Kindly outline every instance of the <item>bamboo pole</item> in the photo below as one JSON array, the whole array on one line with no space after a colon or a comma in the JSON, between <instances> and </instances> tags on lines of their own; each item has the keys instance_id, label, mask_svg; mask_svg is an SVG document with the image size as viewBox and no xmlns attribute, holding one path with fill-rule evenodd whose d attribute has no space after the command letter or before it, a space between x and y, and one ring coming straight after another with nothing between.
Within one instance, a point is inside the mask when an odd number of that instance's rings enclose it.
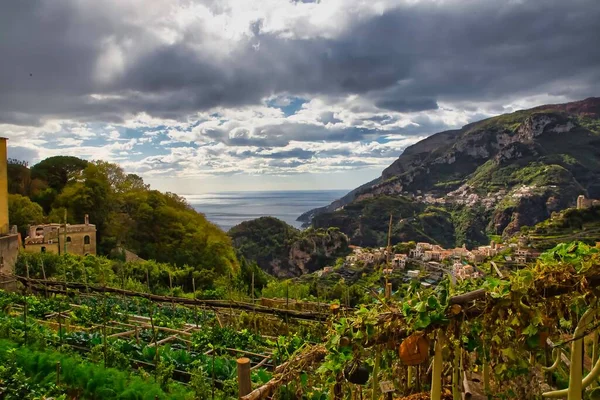
<instances>
[{"instance_id":1,"label":"bamboo pole","mask_svg":"<svg viewBox=\"0 0 600 400\"><path fill-rule=\"evenodd\" d=\"M598 330L593 332L592 347L592 366L598 360L598 356L599 338L599 334ZM598 382L594 381L591 385L592 387L596 387Z\"/></svg>"},{"instance_id":2,"label":"bamboo pole","mask_svg":"<svg viewBox=\"0 0 600 400\"><path fill-rule=\"evenodd\" d=\"M490 393L490 369L489 362L485 356L484 355L483 366L483 379L484 391L486 395Z\"/></svg>"},{"instance_id":3,"label":"bamboo pole","mask_svg":"<svg viewBox=\"0 0 600 400\"><path fill-rule=\"evenodd\" d=\"M463 382L464 394L463 398L466 400L470 400L472 398L472 394L469 382L465 371L463 371Z\"/></svg>"},{"instance_id":4,"label":"bamboo pole","mask_svg":"<svg viewBox=\"0 0 600 400\"><path fill-rule=\"evenodd\" d=\"M461 378L460 362L461 358L461 348L459 344L456 344L454 351L454 357L452 369L452 392L454 400L461 400L462 397L460 388L462 379Z\"/></svg>"},{"instance_id":5,"label":"bamboo pole","mask_svg":"<svg viewBox=\"0 0 600 400\"><path fill-rule=\"evenodd\" d=\"M378 398L377 395L379 387L378 378L379 371L381 360L381 350L379 346L377 346L375 351L376 351L373 371L372 380L372 397L371 395L372 400L376 400Z\"/></svg>"},{"instance_id":6,"label":"bamboo pole","mask_svg":"<svg viewBox=\"0 0 600 400\"><path fill-rule=\"evenodd\" d=\"M430 398L432 400L441 400L442 378L443 356L442 352L445 339L443 331L440 329L438 329L437 336L435 343L435 352L432 373L431 391Z\"/></svg>"},{"instance_id":7,"label":"bamboo pole","mask_svg":"<svg viewBox=\"0 0 600 400\"><path fill-rule=\"evenodd\" d=\"M567 389L559 390L543 393L543 397L552 398L560 398L566 395L568 400L582 400L583 389L591 383L597 377L600 372L600 361L598 361L589 374L582 380L583 370L582 362L583 358L583 334L586 328L598 311L597 307L591 307L584 313L576 327L573 338L578 338L571 343L571 358L570 363L569 386Z\"/></svg>"}]
</instances>

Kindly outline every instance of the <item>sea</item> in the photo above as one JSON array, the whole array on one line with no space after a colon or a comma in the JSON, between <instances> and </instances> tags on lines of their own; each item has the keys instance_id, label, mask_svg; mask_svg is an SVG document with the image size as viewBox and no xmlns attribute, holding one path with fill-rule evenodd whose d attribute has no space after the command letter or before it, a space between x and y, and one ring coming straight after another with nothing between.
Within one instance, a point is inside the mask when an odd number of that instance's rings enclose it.
<instances>
[{"instance_id":1,"label":"sea","mask_svg":"<svg viewBox=\"0 0 600 400\"><path fill-rule=\"evenodd\" d=\"M315 208L325 206L347 194L349 190L298 191L280 191L226 192L186 195L181 195L198 211L204 214L208 220L216 224L225 231L242 222L265 216L270 216L278 218L295 227L300 228L302 223L295 220L303 213Z\"/></svg>"}]
</instances>

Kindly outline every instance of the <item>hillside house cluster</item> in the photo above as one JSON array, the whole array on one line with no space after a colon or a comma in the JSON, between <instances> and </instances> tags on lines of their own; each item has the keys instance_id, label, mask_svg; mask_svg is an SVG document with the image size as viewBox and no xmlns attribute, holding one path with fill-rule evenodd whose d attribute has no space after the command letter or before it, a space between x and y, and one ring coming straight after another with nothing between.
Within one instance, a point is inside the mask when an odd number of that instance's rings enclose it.
<instances>
[{"instance_id":1,"label":"hillside house cluster","mask_svg":"<svg viewBox=\"0 0 600 400\"><path fill-rule=\"evenodd\" d=\"M480 272L476 270L474 266L468 264L464 264L461 262L455 262L452 267L452 273L455 278L460 280L471 279L477 278L481 276Z\"/></svg>"},{"instance_id":2,"label":"hillside house cluster","mask_svg":"<svg viewBox=\"0 0 600 400\"><path fill-rule=\"evenodd\" d=\"M352 254L346 257L346 262L352 265L356 264L357 262L361 262L365 265L371 265L385 263L387 259L387 252L385 248L371 249L366 249L356 246L350 246L353 250Z\"/></svg>"},{"instance_id":3,"label":"hillside house cluster","mask_svg":"<svg viewBox=\"0 0 600 400\"><path fill-rule=\"evenodd\" d=\"M409 252L409 257L415 259L425 262L433 261L440 262L447 260L456 260L465 259L471 262L482 262L484 259L495 256L505 246L495 243L493 240L490 245L477 247L476 249L468 250L465 246L452 249L446 249L438 245L423 242L417 243L416 247Z\"/></svg>"}]
</instances>

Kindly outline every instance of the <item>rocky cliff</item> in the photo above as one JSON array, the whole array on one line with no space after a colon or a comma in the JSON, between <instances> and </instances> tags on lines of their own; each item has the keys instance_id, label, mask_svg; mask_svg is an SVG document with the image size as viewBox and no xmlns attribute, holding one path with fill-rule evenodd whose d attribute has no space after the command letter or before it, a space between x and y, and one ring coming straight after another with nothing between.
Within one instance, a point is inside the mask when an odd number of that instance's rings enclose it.
<instances>
[{"instance_id":1,"label":"rocky cliff","mask_svg":"<svg viewBox=\"0 0 600 400\"><path fill-rule=\"evenodd\" d=\"M443 233L441 242L461 244L465 242L475 244L487 240L486 235L510 235L526 225L533 225L547 218L553 212L575 204L576 197L581 194L596 198L600 196L600 98L590 98L582 101L564 104L543 106L499 116L467 125L460 129L442 132L431 136L411 146L391 165L383 171L380 178L353 191L330 206L306 214L316 227L337 226L357 244L384 245L387 228L384 214L377 220L369 210L379 209L382 213L393 213L399 218L393 229L398 238L416 232L420 237ZM413 205L407 208L405 200L395 208L379 207L390 198L408 199ZM436 224L427 223L426 215L430 216L435 206ZM365 240L365 226L373 233Z\"/></svg>"},{"instance_id":2,"label":"rocky cliff","mask_svg":"<svg viewBox=\"0 0 600 400\"><path fill-rule=\"evenodd\" d=\"M336 228L322 229L309 229L302 231L296 229L282 221L272 217L264 217L244 222L230 229L228 233L232 239L234 247L248 260L253 260L265 271L277 277L292 277L312 272L334 263L336 259L349 253L349 241L346 235Z\"/></svg>"}]
</instances>

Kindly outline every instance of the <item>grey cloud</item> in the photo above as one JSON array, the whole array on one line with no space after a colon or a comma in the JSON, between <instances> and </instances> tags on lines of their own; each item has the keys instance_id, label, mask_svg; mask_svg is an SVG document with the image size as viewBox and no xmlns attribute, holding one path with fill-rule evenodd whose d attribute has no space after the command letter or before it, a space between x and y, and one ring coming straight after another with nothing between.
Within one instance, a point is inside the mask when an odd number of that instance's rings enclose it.
<instances>
[{"instance_id":1,"label":"grey cloud","mask_svg":"<svg viewBox=\"0 0 600 400\"><path fill-rule=\"evenodd\" d=\"M288 93L306 96L359 94L383 109L406 112L434 109L439 101L503 101L530 94L560 93L573 98L581 98L600 93L600 53L594 45L600 41L600 3L596 0L532 0L520 2L456 1L402 5L381 15L359 19L340 36L331 38L289 39L262 32L260 20L251 25L253 36L242 40L226 57L199 57L192 49L210 38L189 34L181 41L160 47L140 57L125 54L123 76L102 85L94 79L96 63L106 40L132 41L141 47L153 40L146 30L128 23L126 15L116 15L118 8L83 7L71 0L4 1L0 18L0 122L32 124L51 116L89 121L117 122L127 113L146 112L157 117L181 119L197 111L216 106L228 107L260 103L261 99L274 93ZM370 133L355 131L331 133L316 129L274 132L264 144L285 143L292 134L322 140L359 140ZM88 99L91 93L121 95L118 99L95 101ZM257 142L246 138L233 138L229 143Z\"/></svg>"},{"instance_id":2,"label":"grey cloud","mask_svg":"<svg viewBox=\"0 0 600 400\"><path fill-rule=\"evenodd\" d=\"M206 131L204 135L212 140L235 146L283 147L288 145L292 140L308 142L313 141L337 141L350 142L374 139L383 133L376 129L369 129L352 127L329 129L322 125L286 122L281 124L273 125L260 126L260 128L244 129L238 130L236 136L230 138L230 132L223 128L213 128Z\"/></svg>"},{"instance_id":3,"label":"grey cloud","mask_svg":"<svg viewBox=\"0 0 600 400\"><path fill-rule=\"evenodd\" d=\"M8 145L8 158L17 159L15 160L25 161L31 164L39 159L39 155L38 151L33 149L19 146L14 146Z\"/></svg>"},{"instance_id":4,"label":"grey cloud","mask_svg":"<svg viewBox=\"0 0 600 400\"><path fill-rule=\"evenodd\" d=\"M401 112L413 112L430 110L434 110L438 108L437 102L433 99L408 99L392 98L388 98L375 102L375 105L380 108Z\"/></svg>"},{"instance_id":5,"label":"grey cloud","mask_svg":"<svg viewBox=\"0 0 600 400\"><path fill-rule=\"evenodd\" d=\"M333 124L342 122L343 121L337 118L336 118L334 113L332 112L322 112L319 118L319 121L325 124L331 123Z\"/></svg>"}]
</instances>

